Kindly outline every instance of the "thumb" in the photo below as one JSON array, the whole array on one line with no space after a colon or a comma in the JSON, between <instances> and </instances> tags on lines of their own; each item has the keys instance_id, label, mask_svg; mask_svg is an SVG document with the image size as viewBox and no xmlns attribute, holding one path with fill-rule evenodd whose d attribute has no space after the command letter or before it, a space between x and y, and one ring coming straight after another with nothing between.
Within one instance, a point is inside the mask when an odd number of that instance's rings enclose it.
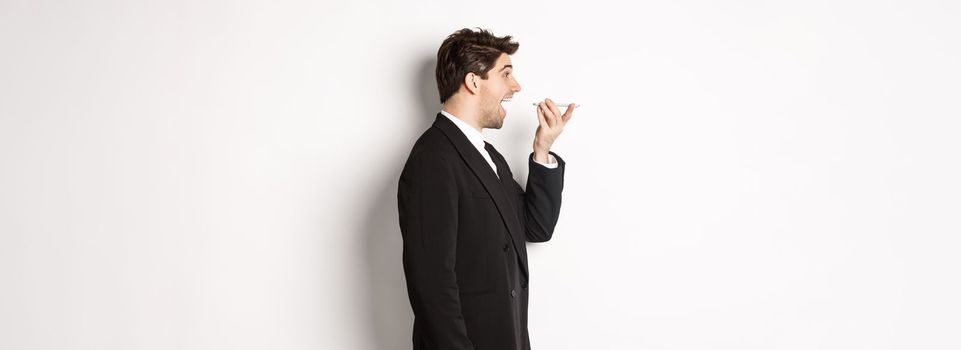
<instances>
[{"instance_id":1,"label":"thumb","mask_svg":"<svg viewBox=\"0 0 961 350\"><path fill-rule=\"evenodd\" d=\"M576 104L571 102L563 115L561 119L565 123L570 120L573 114L574 109Z\"/></svg>"}]
</instances>

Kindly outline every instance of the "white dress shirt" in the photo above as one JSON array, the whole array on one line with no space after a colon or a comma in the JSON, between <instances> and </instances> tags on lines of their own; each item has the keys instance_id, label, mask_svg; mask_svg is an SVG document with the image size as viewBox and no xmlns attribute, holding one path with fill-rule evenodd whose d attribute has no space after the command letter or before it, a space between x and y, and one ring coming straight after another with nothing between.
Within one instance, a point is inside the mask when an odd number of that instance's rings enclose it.
<instances>
[{"instance_id":1,"label":"white dress shirt","mask_svg":"<svg viewBox=\"0 0 961 350\"><path fill-rule=\"evenodd\" d=\"M462 132L466 136L470 142L478 151L491 167L495 175L499 177L496 166L487 150L485 148L485 142L481 133L472 126L446 111L441 110L440 113L452 121ZM552 169L556 168L559 165L553 155L548 154L548 164L539 163L535 158L534 162L536 163Z\"/></svg>"}]
</instances>

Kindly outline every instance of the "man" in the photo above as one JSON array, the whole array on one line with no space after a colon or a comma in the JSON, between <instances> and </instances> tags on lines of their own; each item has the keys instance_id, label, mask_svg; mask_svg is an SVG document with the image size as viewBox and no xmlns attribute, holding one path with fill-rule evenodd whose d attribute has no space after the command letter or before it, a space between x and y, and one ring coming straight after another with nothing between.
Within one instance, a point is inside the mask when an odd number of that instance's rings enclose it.
<instances>
[{"instance_id":1,"label":"man","mask_svg":"<svg viewBox=\"0 0 961 350\"><path fill-rule=\"evenodd\" d=\"M547 242L551 237L560 212L565 162L549 149L572 116L573 105L562 115L552 101L547 99L539 104L537 111L539 122L529 160L529 176L526 191L516 182L503 156L484 140L481 131L485 128L500 129L507 114L501 103L522 89L513 76L510 56L520 46L508 37L497 37L485 30L475 31L465 28L450 35L438 50L436 74L442 108L431 127L415 142L399 180L398 199L400 226L403 238L403 263L410 301L415 317L413 329L413 349L418 350L438 349L515 350L530 349L527 321L529 277L525 242Z\"/></svg>"}]
</instances>

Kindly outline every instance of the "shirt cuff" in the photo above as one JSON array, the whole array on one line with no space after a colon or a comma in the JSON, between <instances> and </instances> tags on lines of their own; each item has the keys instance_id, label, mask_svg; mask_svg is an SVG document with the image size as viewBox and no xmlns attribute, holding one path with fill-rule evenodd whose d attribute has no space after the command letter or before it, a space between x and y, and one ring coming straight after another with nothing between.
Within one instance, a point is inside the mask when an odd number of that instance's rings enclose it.
<instances>
[{"instance_id":1,"label":"shirt cuff","mask_svg":"<svg viewBox=\"0 0 961 350\"><path fill-rule=\"evenodd\" d=\"M541 163L536 160L537 159L532 160L536 163L546 167L550 169L554 169L558 167L558 163L553 155L549 154L548 157L548 164Z\"/></svg>"}]
</instances>

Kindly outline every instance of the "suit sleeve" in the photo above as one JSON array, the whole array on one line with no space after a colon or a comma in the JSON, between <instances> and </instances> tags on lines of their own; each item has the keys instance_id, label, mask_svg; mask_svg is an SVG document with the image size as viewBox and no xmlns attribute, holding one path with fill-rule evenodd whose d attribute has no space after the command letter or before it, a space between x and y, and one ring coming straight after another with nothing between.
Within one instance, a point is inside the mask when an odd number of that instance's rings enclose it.
<instances>
[{"instance_id":1,"label":"suit sleeve","mask_svg":"<svg viewBox=\"0 0 961 350\"><path fill-rule=\"evenodd\" d=\"M559 217L562 195L565 165L564 160L552 151L548 153L557 160L557 168L550 168L534 161L533 151L529 157L529 172L526 190L524 196L525 231L527 242L545 242L550 240Z\"/></svg>"},{"instance_id":2,"label":"suit sleeve","mask_svg":"<svg viewBox=\"0 0 961 350\"><path fill-rule=\"evenodd\" d=\"M455 273L455 267L458 220L458 197L456 183L449 164L440 154L420 153L409 158L399 181L398 194L399 219L403 240L403 266L407 281L408 293L415 316L423 325L422 332L438 349L449 349L466 350L475 348L468 337L459 296L459 290Z\"/></svg>"}]
</instances>

